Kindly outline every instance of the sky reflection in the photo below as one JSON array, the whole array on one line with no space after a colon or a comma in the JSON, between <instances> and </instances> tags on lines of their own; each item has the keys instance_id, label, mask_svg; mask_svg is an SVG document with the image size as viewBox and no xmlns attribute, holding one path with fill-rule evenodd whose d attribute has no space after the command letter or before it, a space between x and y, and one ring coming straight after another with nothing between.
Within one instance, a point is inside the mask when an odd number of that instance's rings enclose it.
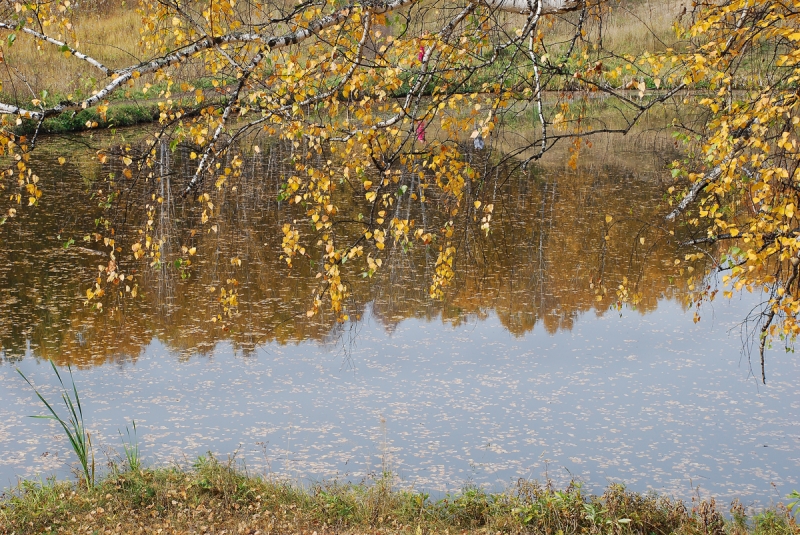
<instances>
[{"instance_id":1,"label":"sky reflection","mask_svg":"<svg viewBox=\"0 0 800 535\"><path fill-rule=\"evenodd\" d=\"M750 372L736 325L752 304L740 299L714 303L697 326L676 302L664 300L647 316L632 312L582 315L572 329L550 334L540 325L522 337L511 335L492 312L484 319L471 318L455 327L413 318L401 321L391 334L367 312L362 322L334 343L265 344L248 356L236 355L228 343L220 343L208 354L181 361L155 338L137 358L74 371L101 460L121 450L118 431L135 418L147 463L187 462L209 450L222 456L235 453L250 471L307 482L332 477L360 480L387 467L405 484L425 491L452 491L470 482L500 490L518 477L551 478L561 485L574 476L596 492L608 482L625 482L632 490L652 489L688 500L696 492L763 505L778 500L800 485L800 402L794 386L800 383L800 364L796 356L774 349L768 352L767 386L759 385ZM7 487L18 477L66 473L72 457L54 424L24 417L43 412L11 363L0 364L0 481ZM53 379L46 362L29 356L17 363L23 372L53 395Z\"/></svg>"}]
</instances>

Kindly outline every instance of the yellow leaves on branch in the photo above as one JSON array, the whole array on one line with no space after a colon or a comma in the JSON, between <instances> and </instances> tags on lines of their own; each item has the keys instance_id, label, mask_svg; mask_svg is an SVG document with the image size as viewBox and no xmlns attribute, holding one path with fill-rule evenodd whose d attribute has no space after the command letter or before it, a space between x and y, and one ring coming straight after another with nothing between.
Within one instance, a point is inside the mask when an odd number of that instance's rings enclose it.
<instances>
[{"instance_id":1,"label":"yellow leaves on branch","mask_svg":"<svg viewBox=\"0 0 800 535\"><path fill-rule=\"evenodd\" d=\"M455 275L454 268L454 260L457 249L448 243L441 248L435 265L435 271L429 293L432 298L442 298L444 295L444 288L448 287Z\"/></svg>"},{"instance_id":2,"label":"yellow leaves on branch","mask_svg":"<svg viewBox=\"0 0 800 535\"><path fill-rule=\"evenodd\" d=\"M33 180L26 184L25 188L28 195L28 206L32 206L36 204L43 194L41 189L37 188L38 177L35 175L33 175Z\"/></svg>"},{"instance_id":3,"label":"yellow leaves on branch","mask_svg":"<svg viewBox=\"0 0 800 535\"><path fill-rule=\"evenodd\" d=\"M782 327L770 326L766 333L771 336L779 332L793 340L798 333L797 315L800 310L796 277L800 247L800 223L797 216L800 203L800 154L798 150L800 103L795 87L800 78L800 2L783 3L771 0L734 0L704 6L687 33L698 39L695 49L683 55L675 54L672 60L684 62L687 81L707 84L708 93L696 101L708 111L710 119L699 144L703 157L705 170L685 169L694 184L706 185L689 223L703 228L709 240L725 242L720 253L720 266L727 271L723 278L723 284L736 290L763 290L772 296L768 309L782 319ZM750 72L741 67L743 57L755 50L762 71L771 81L767 84L754 84ZM697 291L710 297L708 288ZM691 279L690 288L694 288L697 279Z\"/></svg>"},{"instance_id":4,"label":"yellow leaves on branch","mask_svg":"<svg viewBox=\"0 0 800 535\"><path fill-rule=\"evenodd\" d=\"M305 248L300 245L300 234L291 224L287 223L282 226L283 235L282 244L282 249L284 253L281 257L283 259L287 262L288 266L291 267L293 258L297 255L305 255Z\"/></svg>"}]
</instances>

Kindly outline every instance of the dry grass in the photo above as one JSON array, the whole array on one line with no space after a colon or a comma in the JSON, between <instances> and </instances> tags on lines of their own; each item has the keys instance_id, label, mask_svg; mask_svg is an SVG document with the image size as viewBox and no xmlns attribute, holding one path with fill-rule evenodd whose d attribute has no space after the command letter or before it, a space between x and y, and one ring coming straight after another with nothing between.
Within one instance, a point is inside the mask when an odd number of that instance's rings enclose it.
<instances>
[{"instance_id":1,"label":"dry grass","mask_svg":"<svg viewBox=\"0 0 800 535\"><path fill-rule=\"evenodd\" d=\"M582 27L586 32L585 38L589 43L601 44L604 49L613 51L620 55L627 54L639 55L644 50L659 52L678 43L674 28L675 21L682 20L684 24L690 21L682 14L691 8L691 0L609 0L603 4L602 17L590 14ZM547 19L546 24L545 42L550 44L549 51L554 52L551 47L570 42L575 32L575 24L579 18L578 13L573 12L563 16L552 16ZM524 21L524 17L517 15L507 15L507 20L501 20L499 24L511 27L520 27Z\"/></svg>"},{"instance_id":2,"label":"dry grass","mask_svg":"<svg viewBox=\"0 0 800 535\"><path fill-rule=\"evenodd\" d=\"M4 48L5 61L0 71L3 93L17 102L28 102L34 98L42 98L44 90L55 99L89 94L105 76L101 71L74 57L67 58L54 46L47 43L39 44L29 35L19 32L14 46ZM139 57L139 30L142 22L132 6L121 0L94 0L90 5L82 7L74 13L73 22L78 42L78 48L112 69L134 63Z\"/></svg>"},{"instance_id":3,"label":"dry grass","mask_svg":"<svg viewBox=\"0 0 800 535\"><path fill-rule=\"evenodd\" d=\"M674 23L691 7L691 0L648 0L628 1L611 0L611 12L603 19L602 24L594 20L590 26L589 40L601 39L604 47L622 54L638 54L645 50L656 53L675 46L677 40L673 27ZM688 19L684 17L683 23L688 23Z\"/></svg>"},{"instance_id":4,"label":"dry grass","mask_svg":"<svg viewBox=\"0 0 800 535\"><path fill-rule=\"evenodd\" d=\"M295 534L358 533L402 534L457 533L629 534L797 535L800 531L792 514L780 505L749 518L741 505L735 502L726 521L714 500L694 503L693 508L666 498L629 492L619 485L610 485L601 496L587 496L577 484L563 490L522 480L503 493L489 493L474 487L434 500L422 492L394 489L390 474L362 484L322 483L303 488L283 482L248 476L211 457L199 459L191 470L172 468L114 473L91 490L65 483L23 483L0 501L0 534L55 533L291 533Z\"/></svg>"}]
</instances>

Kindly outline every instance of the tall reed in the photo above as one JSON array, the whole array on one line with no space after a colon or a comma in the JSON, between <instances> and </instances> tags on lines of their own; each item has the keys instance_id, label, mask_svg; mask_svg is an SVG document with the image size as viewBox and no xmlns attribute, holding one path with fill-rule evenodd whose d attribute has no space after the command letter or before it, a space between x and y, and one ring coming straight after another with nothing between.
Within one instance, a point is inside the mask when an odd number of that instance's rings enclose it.
<instances>
[{"instance_id":1,"label":"tall reed","mask_svg":"<svg viewBox=\"0 0 800 535\"><path fill-rule=\"evenodd\" d=\"M51 359L50 363L61 386L61 396L68 413L67 419L62 418L18 367L17 371L31 387L50 413L50 415L38 415L30 417L37 418L55 420L61 425L66 434L72 448L79 460L84 480L87 488L93 488L95 481L95 458L89 433L85 428L81 403L72 373L71 366L67 366L70 377L74 399L65 385L60 373Z\"/></svg>"}]
</instances>

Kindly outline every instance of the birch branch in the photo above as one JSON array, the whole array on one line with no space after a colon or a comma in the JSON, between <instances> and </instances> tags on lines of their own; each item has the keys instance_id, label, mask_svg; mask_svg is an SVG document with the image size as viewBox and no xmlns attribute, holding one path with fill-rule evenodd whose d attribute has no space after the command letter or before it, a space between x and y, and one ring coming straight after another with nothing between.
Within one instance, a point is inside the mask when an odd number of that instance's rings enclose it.
<instances>
[{"instance_id":1,"label":"birch branch","mask_svg":"<svg viewBox=\"0 0 800 535\"><path fill-rule=\"evenodd\" d=\"M265 51L261 50L252 60L244 71L230 100L225 108L213 135L208 144L198 165L196 172L184 191L184 196L197 186L201 180L203 173L211 164L215 158L213 155L217 143L233 108L238 102L241 91L245 86L248 78L252 75L253 71L265 56Z\"/></svg>"},{"instance_id":2,"label":"birch branch","mask_svg":"<svg viewBox=\"0 0 800 535\"><path fill-rule=\"evenodd\" d=\"M85 54L70 46L65 42L58 40L27 27L17 28L19 26L0 21L0 29L5 29L11 31L20 31L30 35L37 39L47 42L56 46L65 51L68 51L77 58L86 62L103 72L107 76L113 75L114 71L107 67L97 60Z\"/></svg>"},{"instance_id":3,"label":"birch branch","mask_svg":"<svg viewBox=\"0 0 800 535\"><path fill-rule=\"evenodd\" d=\"M696 198L701 191L721 176L724 169L733 159L740 149L744 144L744 140L739 140L734 146L726 158L699 181L694 183L688 193L681 201L676 208L665 217L665 220L671 222L687 208Z\"/></svg>"},{"instance_id":4,"label":"birch branch","mask_svg":"<svg viewBox=\"0 0 800 535\"><path fill-rule=\"evenodd\" d=\"M233 98L227 107L209 145L204 152L203 156L193 177L183 192L185 197L202 182L202 174L213 160L213 153L214 147L220 136L224 125L234 104L238 100L238 96L252 70L261 60L261 57L256 63L254 58L255 63L251 63L247 72L247 76L243 76ZM369 36L369 31L371 27L372 17L368 14L365 19L361 38L359 42L356 54L349 69L343 78L335 87L324 93L295 104L283 106L278 112L274 112L258 121L263 121L281 111L291 109L293 105L304 106L326 99L340 89L352 76L360 62Z\"/></svg>"}]
</instances>

